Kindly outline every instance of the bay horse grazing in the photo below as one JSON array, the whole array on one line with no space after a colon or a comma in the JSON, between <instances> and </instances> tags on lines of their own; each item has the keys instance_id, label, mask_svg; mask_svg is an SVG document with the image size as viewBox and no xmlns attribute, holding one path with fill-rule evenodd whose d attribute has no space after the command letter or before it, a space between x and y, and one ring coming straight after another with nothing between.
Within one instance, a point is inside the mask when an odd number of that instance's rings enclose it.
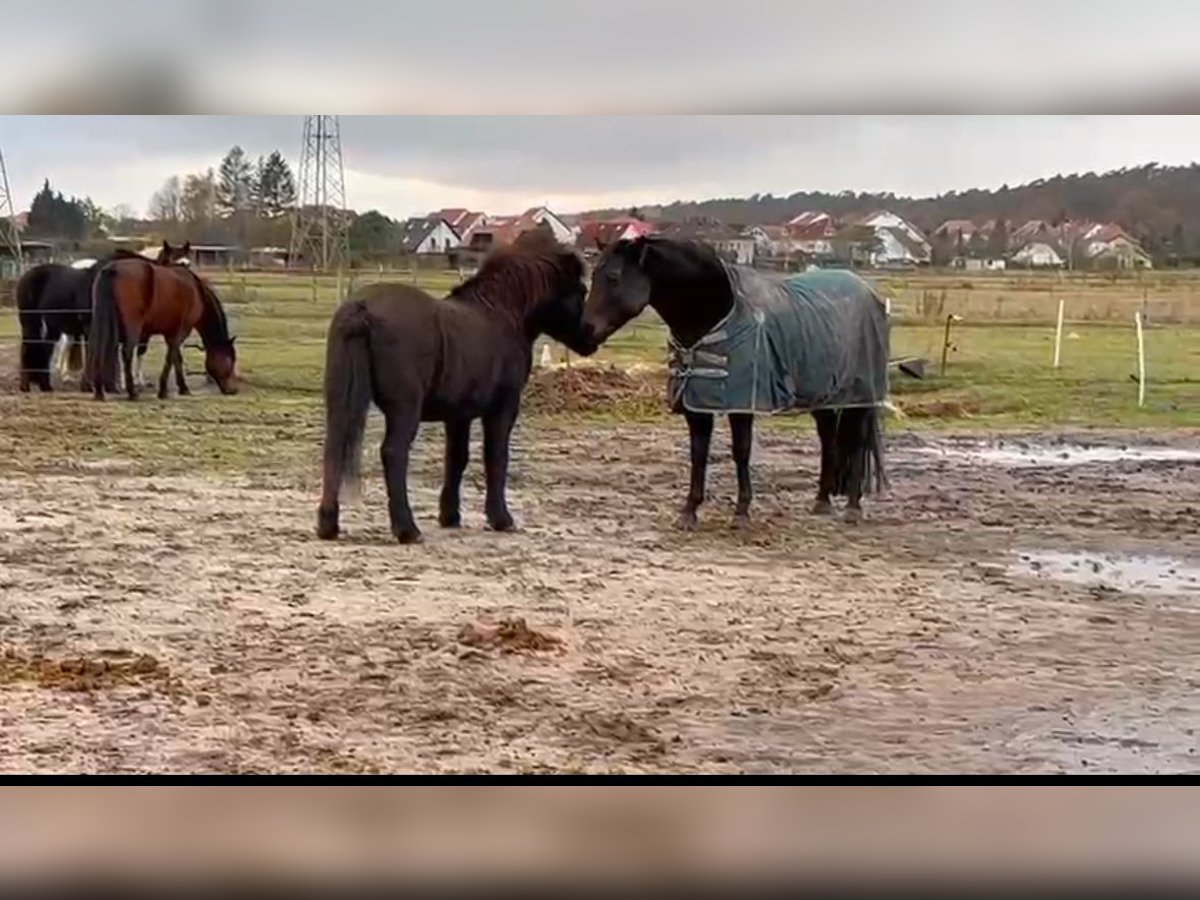
<instances>
[{"instance_id":1,"label":"bay horse grazing","mask_svg":"<svg viewBox=\"0 0 1200 900\"><path fill-rule=\"evenodd\" d=\"M212 287L185 265L158 265L145 260L123 258L103 265L94 279L90 350L94 398L103 400L106 386L113 384L119 351L129 400L137 400L138 390L132 375L133 347L155 335L161 335L168 347L158 386L158 398L167 398L169 375L173 367L179 395L189 394L182 363L182 343L193 330L198 330L206 355L206 370L223 394L236 394L236 351L223 307Z\"/></svg>"},{"instance_id":2,"label":"bay horse grazing","mask_svg":"<svg viewBox=\"0 0 1200 900\"><path fill-rule=\"evenodd\" d=\"M65 342L66 369L80 373L84 368L82 349L90 329L92 302L91 288L93 279L104 264L117 259L145 260L140 254L119 248L107 258L90 264L63 265L51 263L42 264L29 269L18 282L16 293L18 314L22 335L19 390L26 392L35 384L43 393L52 391L51 377L57 349ZM190 241L181 248L174 248L165 242L155 261L166 266L186 256L190 251ZM138 382L142 361L147 350L147 339L137 344ZM80 382L82 390L90 390L90 380L85 372ZM59 374L65 374L60 359Z\"/></svg>"},{"instance_id":3,"label":"bay horse grazing","mask_svg":"<svg viewBox=\"0 0 1200 900\"><path fill-rule=\"evenodd\" d=\"M541 234L529 233L512 245L492 252L475 275L441 300L406 284L375 284L360 289L337 309L328 332L325 380L326 427L322 495L318 512L317 536L331 540L339 534L339 489L357 482L366 418L372 400L386 418L386 431L381 450L392 534L402 544L422 539L408 502L407 477L410 448L422 421L443 421L446 439L439 522L445 528L460 526L460 482L468 461L470 432L474 419L483 419L487 523L498 532L515 528L505 495L511 433L518 416L522 392L531 371L534 340L543 333L585 356L596 350L583 331L581 321L585 292L583 263L574 251Z\"/></svg>"},{"instance_id":4,"label":"bay horse grazing","mask_svg":"<svg viewBox=\"0 0 1200 900\"><path fill-rule=\"evenodd\" d=\"M583 321L598 345L649 306L657 311L670 331L671 370L669 388L673 412L684 414L690 431L691 483L678 525L692 530L705 495L707 465L715 414L728 414L737 479L734 527L746 527L753 494L750 473L754 415L809 410L815 419L822 454L814 513L833 514L832 496L847 497L846 521L860 520L862 495L887 483L883 467L880 411L887 398L888 327L884 304L869 284L850 271L825 270L778 278L726 263L707 245L655 236L618 241L602 255L594 271Z\"/></svg>"}]
</instances>

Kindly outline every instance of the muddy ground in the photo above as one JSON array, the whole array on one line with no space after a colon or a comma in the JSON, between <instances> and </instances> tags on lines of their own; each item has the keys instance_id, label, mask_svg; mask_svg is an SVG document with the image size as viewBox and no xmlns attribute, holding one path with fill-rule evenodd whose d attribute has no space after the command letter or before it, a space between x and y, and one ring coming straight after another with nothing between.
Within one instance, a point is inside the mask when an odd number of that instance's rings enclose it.
<instances>
[{"instance_id":1,"label":"muddy ground","mask_svg":"<svg viewBox=\"0 0 1200 900\"><path fill-rule=\"evenodd\" d=\"M1186 453L1071 457L1072 448L1040 438L1010 439L990 462L970 443L902 435L891 440L891 487L857 527L808 515L817 464L811 437L773 430L757 436L755 525L747 534L730 532L733 485L726 433L720 435L700 532L682 535L671 527L687 478L682 424L569 429L529 423L518 434L510 493L522 531L502 536L483 530L478 446L464 492L467 528L449 533L435 526L441 439L435 429L421 436L414 478L414 504L427 538L422 546L398 547L389 537L383 488L373 468L336 544L318 542L313 532L317 484L310 474L182 478L139 474L118 461L68 473L0 476L0 765L4 772L583 771L742 772L1200 772L1200 582L1200 461ZM1091 445L1200 449L1200 435L1088 436ZM1161 555L1157 581L1105 581L1127 553ZM1049 551L1107 553L1077 560L1084 578L1048 575L1036 554Z\"/></svg>"}]
</instances>

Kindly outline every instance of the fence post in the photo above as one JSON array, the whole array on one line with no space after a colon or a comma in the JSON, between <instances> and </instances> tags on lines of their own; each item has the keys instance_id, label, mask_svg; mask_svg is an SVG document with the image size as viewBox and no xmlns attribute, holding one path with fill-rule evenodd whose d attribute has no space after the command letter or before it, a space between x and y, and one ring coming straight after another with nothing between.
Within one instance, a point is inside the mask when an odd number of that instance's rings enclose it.
<instances>
[{"instance_id":1,"label":"fence post","mask_svg":"<svg viewBox=\"0 0 1200 900\"><path fill-rule=\"evenodd\" d=\"M946 316L945 322L944 335L940 366L940 375L944 375L946 370L949 351L951 347L950 337L952 324L958 317L952 314Z\"/></svg>"},{"instance_id":2,"label":"fence post","mask_svg":"<svg viewBox=\"0 0 1200 900\"><path fill-rule=\"evenodd\" d=\"M318 283L316 270L314 268L311 278L311 284L312 302L315 304L318 300Z\"/></svg>"},{"instance_id":3,"label":"fence post","mask_svg":"<svg viewBox=\"0 0 1200 900\"><path fill-rule=\"evenodd\" d=\"M340 301L343 296L342 290L343 284L343 271L341 266L339 266L337 272L336 290L335 303Z\"/></svg>"},{"instance_id":4,"label":"fence post","mask_svg":"<svg viewBox=\"0 0 1200 900\"><path fill-rule=\"evenodd\" d=\"M1141 312L1137 311L1134 316L1137 342L1138 360L1138 408L1144 407L1146 376L1144 330Z\"/></svg>"},{"instance_id":5,"label":"fence post","mask_svg":"<svg viewBox=\"0 0 1200 900\"><path fill-rule=\"evenodd\" d=\"M1056 369L1060 368L1061 354L1061 347L1064 319L1064 314L1065 300L1060 298L1058 302L1056 331L1055 338L1053 362L1053 368Z\"/></svg>"}]
</instances>

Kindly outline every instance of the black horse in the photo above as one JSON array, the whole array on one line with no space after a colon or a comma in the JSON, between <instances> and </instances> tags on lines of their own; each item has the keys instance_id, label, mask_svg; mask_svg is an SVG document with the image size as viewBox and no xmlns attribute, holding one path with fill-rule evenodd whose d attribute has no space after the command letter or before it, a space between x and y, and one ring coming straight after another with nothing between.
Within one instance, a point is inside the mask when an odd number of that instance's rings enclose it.
<instances>
[{"instance_id":1,"label":"black horse","mask_svg":"<svg viewBox=\"0 0 1200 900\"><path fill-rule=\"evenodd\" d=\"M323 470L323 491L318 512L318 537L331 540L339 534L339 488L356 482L367 413L372 400L383 413L387 422L381 453L387 488L392 533L400 543L417 542L421 536L408 502L407 481L410 446L422 421L445 422L446 444L439 521L444 528L460 526L460 482L468 460L470 429L474 419L483 418L487 522L492 529L503 532L515 528L505 497L511 431L518 416L522 392L531 371L533 342L543 333L585 356L597 349L584 332L581 320L586 289L582 261L573 251L538 233L529 233L513 245L493 251L476 275L439 300L408 284L377 284L365 287L342 304L333 317L328 336L325 379L326 430Z\"/></svg>"},{"instance_id":2,"label":"black horse","mask_svg":"<svg viewBox=\"0 0 1200 900\"><path fill-rule=\"evenodd\" d=\"M752 497L750 465L754 414L809 409L816 422L821 448L820 474L814 513L833 513L832 496L847 496L847 520L861 519L861 497L872 487L884 484L879 413L887 392L887 321L883 303L867 283L852 273L827 271L778 279L723 262L712 249L702 244L653 236L617 242L601 257L593 274L583 322L598 345L650 305L669 327L672 350L672 411L684 413L690 432L691 484L678 525L694 529L705 494L706 472L715 412L728 413L738 484L734 526L747 525Z\"/></svg>"},{"instance_id":3,"label":"black horse","mask_svg":"<svg viewBox=\"0 0 1200 900\"><path fill-rule=\"evenodd\" d=\"M100 270L109 262L125 258L146 259L140 254L118 248L114 253L86 268L78 268L52 263L41 264L28 270L18 282L16 293L18 315L22 336L20 356L20 390L27 393L34 384L43 392L50 392L53 357L56 345L64 336L68 341L68 368L72 371L83 371L82 350L90 330L93 281ZM165 242L156 260L159 264L170 264L186 256L190 249L190 243L178 249ZM139 367L147 351L148 338L139 342L137 349ZM81 389L88 391L91 387L86 372L81 379Z\"/></svg>"}]
</instances>

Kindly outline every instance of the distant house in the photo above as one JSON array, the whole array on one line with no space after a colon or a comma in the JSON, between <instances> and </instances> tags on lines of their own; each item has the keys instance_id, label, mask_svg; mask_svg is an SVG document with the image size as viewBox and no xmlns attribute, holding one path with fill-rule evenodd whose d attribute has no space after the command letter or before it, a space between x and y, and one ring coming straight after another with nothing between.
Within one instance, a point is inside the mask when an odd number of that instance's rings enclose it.
<instances>
[{"instance_id":1,"label":"distant house","mask_svg":"<svg viewBox=\"0 0 1200 900\"><path fill-rule=\"evenodd\" d=\"M485 251L493 247L511 244L523 233L537 229L544 229L559 242L568 245L576 244L576 236L573 230L551 211L544 207L533 207L518 215L496 216L484 216L481 221L471 225L468 236L464 238L464 244L473 251Z\"/></svg>"},{"instance_id":2,"label":"distant house","mask_svg":"<svg viewBox=\"0 0 1200 900\"><path fill-rule=\"evenodd\" d=\"M558 242L565 244L573 244L575 239L574 231L556 215L546 207L535 207L527 210L516 218L518 234L542 226L546 227Z\"/></svg>"},{"instance_id":3,"label":"distant house","mask_svg":"<svg viewBox=\"0 0 1200 900\"><path fill-rule=\"evenodd\" d=\"M653 226L641 220L626 217L604 220L585 221L580 223L576 241L577 247L584 251L603 250L620 240L631 240L652 233Z\"/></svg>"},{"instance_id":4,"label":"distant house","mask_svg":"<svg viewBox=\"0 0 1200 900\"><path fill-rule=\"evenodd\" d=\"M460 246L462 241L456 231L442 218L411 218L402 223L400 240L402 252L415 255L445 253Z\"/></svg>"},{"instance_id":5,"label":"distant house","mask_svg":"<svg viewBox=\"0 0 1200 900\"><path fill-rule=\"evenodd\" d=\"M1100 267L1126 269L1152 267L1152 260L1139 243L1118 225L1111 224L1093 226L1083 233L1081 239L1084 256L1095 266Z\"/></svg>"},{"instance_id":6,"label":"distant house","mask_svg":"<svg viewBox=\"0 0 1200 900\"><path fill-rule=\"evenodd\" d=\"M1064 266L1064 256L1060 248L1055 244L1047 240L1033 240L1026 243L1010 257L1014 265L1032 268L1055 268Z\"/></svg>"},{"instance_id":7,"label":"distant house","mask_svg":"<svg viewBox=\"0 0 1200 900\"><path fill-rule=\"evenodd\" d=\"M663 235L679 239L699 241L709 245L728 261L743 265L753 265L755 257L755 242L753 238L735 228L715 219L707 217L700 217L667 224L660 229Z\"/></svg>"},{"instance_id":8,"label":"distant house","mask_svg":"<svg viewBox=\"0 0 1200 900\"><path fill-rule=\"evenodd\" d=\"M867 257L872 265L882 267L900 265L927 265L931 262L932 250L930 243L917 228L897 214L884 210L855 218L852 224L873 229L876 237L875 246Z\"/></svg>"},{"instance_id":9,"label":"distant house","mask_svg":"<svg viewBox=\"0 0 1200 900\"><path fill-rule=\"evenodd\" d=\"M793 251L821 257L831 256L833 252L832 238L838 233L837 224L829 214L819 211L807 211L799 214L788 221L786 225L791 238Z\"/></svg>"},{"instance_id":10,"label":"distant house","mask_svg":"<svg viewBox=\"0 0 1200 900\"><path fill-rule=\"evenodd\" d=\"M754 225L744 230L743 235L751 239L755 245L755 253L757 257L774 256L784 257L796 255L801 252L797 246L790 228L786 225Z\"/></svg>"}]
</instances>

